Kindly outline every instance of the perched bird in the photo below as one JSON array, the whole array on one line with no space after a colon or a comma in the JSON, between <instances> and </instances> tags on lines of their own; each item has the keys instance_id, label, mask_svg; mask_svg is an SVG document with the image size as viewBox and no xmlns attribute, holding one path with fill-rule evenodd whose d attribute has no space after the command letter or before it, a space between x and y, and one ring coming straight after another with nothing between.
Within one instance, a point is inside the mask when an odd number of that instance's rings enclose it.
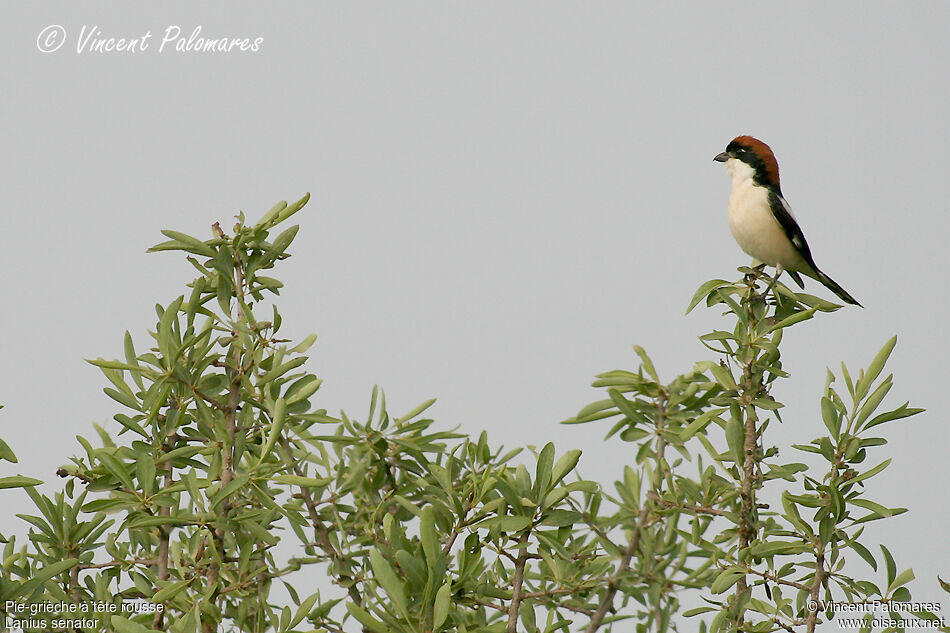
<instances>
[{"instance_id":1,"label":"perched bird","mask_svg":"<svg viewBox=\"0 0 950 633\"><path fill-rule=\"evenodd\" d=\"M764 142L750 136L738 136L728 144L725 151L714 157L714 161L724 162L732 183L728 207L729 227L740 248L760 263L776 267L776 281L783 271L788 272L800 287L804 288L799 272L818 281L847 303L862 306L849 293L817 267L801 230L781 192L778 165L773 152Z\"/></svg>"}]
</instances>

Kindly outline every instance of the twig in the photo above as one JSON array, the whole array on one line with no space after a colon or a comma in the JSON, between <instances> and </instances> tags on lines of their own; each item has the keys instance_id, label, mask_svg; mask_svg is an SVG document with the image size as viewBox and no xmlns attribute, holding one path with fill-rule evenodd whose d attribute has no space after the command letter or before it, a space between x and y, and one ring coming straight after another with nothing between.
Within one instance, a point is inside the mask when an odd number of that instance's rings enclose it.
<instances>
[{"instance_id":1,"label":"twig","mask_svg":"<svg viewBox=\"0 0 950 633\"><path fill-rule=\"evenodd\" d=\"M520 604L522 600L522 589L524 577L524 572L528 557L527 543L530 532L530 528L524 530L518 540L518 546L520 553L516 561L512 583L512 596L508 611L507 633L517 633L518 616Z\"/></svg>"},{"instance_id":2,"label":"twig","mask_svg":"<svg viewBox=\"0 0 950 633\"><path fill-rule=\"evenodd\" d=\"M622 578L626 572L634 555L638 549L642 531L650 522L651 508L645 502L638 515L634 530L627 547L623 554L615 572L607 582L607 588L584 633L594 633L601 625L607 613L611 609ZM666 398L665 393L661 391L656 402L658 413L656 423L656 458L657 466L654 472L653 488L655 493L659 491L663 478L663 466L666 443L662 433L665 422L665 410Z\"/></svg>"},{"instance_id":3,"label":"twig","mask_svg":"<svg viewBox=\"0 0 950 633\"><path fill-rule=\"evenodd\" d=\"M353 581L351 577L343 572L346 559L334 546L329 537L330 531L320 518L317 512L317 504L313 500L307 488L300 486L297 494L304 502L315 533L317 543L340 568L339 577L341 581ZM287 460L292 466L294 473L298 476L304 476L303 471L293 456L292 449L289 440L286 436L281 435L280 444ZM362 605L362 596L354 584L350 584L346 591L355 604Z\"/></svg>"},{"instance_id":4,"label":"twig","mask_svg":"<svg viewBox=\"0 0 950 633\"><path fill-rule=\"evenodd\" d=\"M806 621L806 629L807 633L814 633L820 608L818 602L821 585L824 579L824 561L823 544L816 554L816 565L815 574L810 591L810 597L811 601L816 607L809 612Z\"/></svg>"},{"instance_id":5,"label":"twig","mask_svg":"<svg viewBox=\"0 0 950 633\"><path fill-rule=\"evenodd\" d=\"M753 569L749 568L747 572L778 584L793 587L800 590L808 591L812 590L809 586L798 582L786 580L775 576L771 574Z\"/></svg>"},{"instance_id":6,"label":"twig","mask_svg":"<svg viewBox=\"0 0 950 633\"><path fill-rule=\"evenodd\" d=\"M653 491L648 491L647 497L656 502L665 508L674 508L691 511L696 514L706 514L716 516L725 516L724 512L715 508L685 504L676 503L662 498Z\"/></svg>"}]
</instances>

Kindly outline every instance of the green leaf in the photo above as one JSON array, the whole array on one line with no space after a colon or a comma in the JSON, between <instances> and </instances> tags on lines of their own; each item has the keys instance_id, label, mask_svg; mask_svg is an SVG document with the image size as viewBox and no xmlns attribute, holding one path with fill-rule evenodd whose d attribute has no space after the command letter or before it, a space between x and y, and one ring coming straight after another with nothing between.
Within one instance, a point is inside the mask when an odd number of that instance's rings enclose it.
<instances>
[{"instance_id":1,"label":"green leaf","mask_svg":"<svg viewBox=\"0 0 950 633\"><path fill-rule=\"evenodd\" d=\"M551 482L551 474L553 465L555 449L553 443L549 442L541 449L536 466L536 472L534 488L535 499L540 500L548 493Z\"/></svg>"},{"instance_id":2,"label":"green leaf","mask_svg":"<svg viewBox=\"0 0 950 633\"><path fill-rule=\"evenodd\" d=\"M255 228L262 228L266 229L271 227L272 223L275 224L279 213L287 207L286 201L280 201L260 218Z\"/></svg>"},{"instance_id":3,"label":"green leaf","mask_svg":"<svg viewBox=\"0 0 950 633\"><path fill-rule=\"evenodd\" d=\"M450 606L451 596L451 585L448 580L441 585L436 594L433 610L433 630L438 632L447 618Z\"/></svg>"},{"instance_id":4,"label":"green leaf","mask_svg":"<svg viewBox=\"0 0 950 633\"><path fill-rule=\"evenodd\" d=\"M173 326L177 321L179 311L184 300L184 296L178 296L168 307L164 309L158 325L157 338L159 348L168 368L172 367L179 351L178 347L180 343L177 339Z\"/></svg>"},{"instance_id":5,"label":"green leaf","mask_svg":"<svg viewBox=\"0 0 950 633\"><path fill-rule=\"evenodd\" d=\"M107 471L115 477L121 483L125 486L127 490L134 490L135 488L131 478L122 463L106 451L108 449L100 449L96 452L96 456Z\"/></svg>"},{"instance_id":6,"label":"green leaf","mask_svg":"<svg viewBox=\"0 0 950 633\"><path fill-rule=\"evenodd\" d=\"M719 279L715 279L706 282L700 286L694 294L686 311L686 314L689 314L695 306L717 288L731 285L731 283L727 281Z\"/></svg>"},{"instance_id":7,"label":"green leaf","mask_svg":"<svg viewBox=\"0 0 950 633\"><path fill-rule=\"evenodd\" d=\"M262 463L268 456L274 447L280 436L286 420L287 404L285 399L282 397L276 400L271 416L272 420L267 440L262 450L258 464Z\"/></svg>"},{"instance_id":8,"label":"green leaf","mask_svg":"<svg viewBox=\"0 0 950 633\"><path fill-rule=\"evenodd\" d=\"M582 451L578 449L571 449L559 458L553 467L551 477L551 485L557 485L575 468L581 456Z\"/></svg>"},{"instance_id":9,"label":"green leaf","mask_svg":"<svg viewBox=\"0 0 950 633\"><path fill-rule=\"evenodd\" d=\"M870 551L863 545L855 540L849 541L849 546L856 552L871 566L873 570L877 571L877 563Z\"/></svg>"},{"instance_id":10,"label":"green leaf","mask_svg":"<svg viewBox=\"0 0 950 633\"><path fill-rule=\"evenodd\" d=\"M861 424L875 411L892 386L892 375L889 375L870 395L860 409L856 418L856 426L861 429Z\"/></svg>"},{"instance_id":11,"label":"green leaf","mask_svg":"<svg viewBox=\"0 0 950 633\"><path fill-rule=\"evenodd\" d=\"M270 248L264 254L261 260L262 267L266 267L282 255L283 255L294 239L299 229L299 225L295 225L290 227L278 235L274 240Z\"/></svg>"},{"instance_id":12,"label":"green leaf","mask_svg":"<svg viewBox=\"0 0 950 633\"><path fill-rule=\"evenodd\" d=\"M287 405L291 405L306 399L318 390L323 382L315 376L311 375L307 375L293 383L284 395Z\"/></svg>"},{"instance_id":13,"label":"green leaf","mask_svg":"<svg viewBox=\"0 0 950 633\"><path fill-rule=\"evenodd\" d=\"M351 602L347 602L346 607L349 613L366 628L374 633L391 633L391 629L382 622L376 619L365 610L359 606Z\"/></svg>"},{"instance_id":14,"label":"green leaf","mask_svg":"<svg viewBox=\"0 0 950 633\"><path fill-rule=\"evenodd\" d=\"M68 570L80 562L75 558L71 558L66 560L54 563L38 569L34 569L30 579L19 585L9 594L5 593L4 599L12 599L18 596L28 597L32 595L35 590L46 583L51 579Z\"/></svg>"},{"instance_id":15,"label":"green leaf","mask_svg":"<svg viewBox=\"0 0 950 633\"><path fill-rule=\"evenodd\" d=\"M110 622L113 630L117 633L160 633L160 632L146 627L134 621L118 615L112 615L110 618Z\"/></svg>"},{"instance_id":16,"label":"green leaf","mask_svg":"<svg viewBox=\"0 0 950 633\"><path fill-rule=\"evenodd\" d=\"M835 440L839 439L841 418L831 399L824 395L821 400L821 411L823 422Z\"/></svg>"},{"instance_id":17,"label":"green leaf","mask_svg":"<svg viewBox=\"0 0 950 633\"><path fill-rule=\"evenodd\" d=\"M274 225L284 222L306 205L310 198L310 194L308 191L301 199L287 206L277 213L277 217Z\"/></svg>"},{"instance_id":18,"label":"green leaf","mask_svg":"<svg viewBox=\"0 0 950 633\"><path fill-rule=\"evenodd\" d=\"M150 599L154 603L166 602L169 601L185 589L190 586L195 579L194 577L176 582L175 582L164 587L155 593Z\"/></svg>"},{"instance_id":19,"label":"green leaf","mask_svg":"<svg viewBox=\"0 0 950 633\"><path fill-rule=\"evenodd\" d=\"M890 582L887 590L887 594L890 594L898 588L916 578L912 569L907 569L896 576L894 580Z\"/></svg>"},{"instance_id":20,"label":"green leaf","mask_svg":"<svg viewBox=\"0 0 950 633\"><path fill-rule=\"evenodd\" d=\"M0 438L0 460L4 460L8 461L12 463L19 463L14 453L10 447Z\"/></svg>"},{"instance_id":21,"label":"green leaf","mask_svg":"<svg viewBox=\"0 0 950 633\"><path fill-rule=\"evenodd\" d=\"M737 418L730 418L726 424L726 439L734 462L738 465L744 464L744 446L745 434L743 425Z\"/></svg>"},{"instance_id":22,"label":"green leaf","mask_svg":"<svg viewBox=\"0 0 950 633\"><path fill-rule=\"evenodd\" d=\"M185 250L194 254L210 258L215 256L216 250L203 241L183 233L171 230L162 230L161 233L185 246L180 250Z\"/></svg>"},{"instance_id":23,"label":"green leaf","mask_svg":"<svg viewBox=\"0 0 950 633\"><path fill-rule=\"evenodd\" d=\"M273 482L308 488L315 487L325 487L333 480L330 478L313 478L291 474L282 474L274 477Z\"/></svg>"},{"instance_id":24,"label":"green leaf","mask_svg":"<svg viewBox=\"0 0 950 633\"><path fill-rule=\"evenodd\" d=\"M217 506L231 495L247 485L250 478L249 475L244 474L236 478L218 491L211 500L210 505L213 508Z\"/></svg>"},{"instance_id":25,"label":"green leaf","mask_svg":"<svg viewBox=\"0 0 950 633\"><path fill-rule=\"evenodd\" d=\"M441 550L438 539L433 510L431 505L427 505L421 510L420 537L426 559L426 563L429 569L434 570L441 556Z\"/></svg>"},{"instance_id":26,"label":"green leaf","mask_svg":"<svg viewBox=\"0 0 950 633\"><path fill-rule=\"evenodd\" d=\"M771 541L752 545L749 549L749 553L763 558L776 555L790 555L809 551L810 547L807 543L799 542Z\"/></svg>"},{"instance_id":27,"label":"green leaf","mask_svg":"<svg viewBox=\"0 0 950 633\"><path fill-rule=\"evenodd\" d=\"M18 476L0 477L0 489L16 488L21 487L30 487L43 484L43 481L34 478L16 475Z\"/></svg>"},{"instance_id":28,"label":"green leaf","mask_svg":"<svg viewBox=\"0 0 950 633\"><path fill-rule=\"evenodd\" d=\"M883 423L916 415L924 411L926 409L918 408L911 408L906 405L910 404L905 402L901 407L885 413L880 414L875 417L864 426L864 430L866 430Z\"/></svg>"},{"instance_id":29,"label":"green leaf","mask_svg":"<svg viewBox=\"0 0 950 633\"><path fill-rule=\"evenodd\" d=\"M811 319L818 308L817 306L798 312L790 316L771 326L767 331L769 333L786 328L803 321Z\"/></svg>"},{"instance_id":30,"label":"green leaf","mask_svg":"<svg viewBox=\"0 0 950 633\"><path fill-rule=\"evenodd\" d=\"M689 424L680 431L680 440L685 441L691 438L697 433L702 430L714 419L721 421L720 414L729 409L725 408L709 409L698 416Z\"/></svg>"},{"instance_id":31,"label":"green leaf","mask_svg":"<svg viewBox=\"0 0 950 633\"><path fill-rule=\"evenodd\" d=\"M722 387L727 390L735 390L739 388L729 368L722 364L709 362L705 367Z\"/></svg>"},{"instance_id":32,"label":"green leaf","mask_svg":"<svg viewBox=\"0 0 950 633\"><path fill-rule=\"evenodd\" d=\"M683 612L683 617L690 617L704 613L712 612L718 610L713 607L697 607Z\"/></svg>"},{"instance_id":33,"label":"green leaf","mask_svg":"<svg viewBox=\"0 0 950 633\"><path fill-rule=\"evenodd\" d=\"M855 386L856 395L859 400L867 393L873 383L881 372L896 345L897 339L896 335L888 340L877 354L870 364L866 372L858 380Z\"/></svg>"},{"instance_id":34,"label":"green leaf","mask_svg":"<svg viewBox=\"0 0 950 633\"><path fill-rule=\"evenodd\" d=\"M887 580L889 585L894 582L896 575L896 564L889 550L882 543L880 546L884 555L885 562L887 573Z\"/></svg>"},{"instance_id":35,"label":"green leaf","mask_svg":"<svg viewBox=\"0 0 950 633\"><path fill-rule=\"evenodd\" d=\"M895 514L894 510L889 509L884 506L868 500L862 499L851 499L848 503L870 510L878 515L882 518L887 518Z\"/></svg>"},{"instance_id":36,"label":"green leaf","mask_svg":"<svg viewBox=\"0 0 950 633\"><path fill-rule=\"evenodd\" d=\"M542 524L557 527L561 527L574 525L582 519L582 515L578 512L571 510L555 509L542 514Z\"/></svg>"},{"instance_id":37,"label":"green leaf","mask_svg":"<svg viewBox=\"0 0 950 633\"><path fill-rule=\"evenodd\" d=\"M398 608L403 617L408 618L409 616L407 606L406 597L401 579L389 563L377 549L371 549L369 553L370 563L376 579L388 595L393 604Z\"/></svg>"},{"instance_id":38,"label":"green leaf","mask_svg":"<svg viewBox=\"0 0 950 633\"><path fill-rule=\"evenodd\" d=\"M311 333L304 338L298 345L288 351L295 353L300 354L304 353L314 344L317 339L317 334Z\"/></svg>"},{"instance_id":39,"label":"green leaf","mask_svg":"<svg viewBox=\"0 0 950 633\"><path fill-rule=\"evenodd\" d=\"M266 372L257 382L257 386L263 386L306 362L307 357L299 356L285 363L279 365Z\"/></svg>"},{"instance_id":40,"label":"green leaf","mask_svg":"<svg viewBox=\"0 0 950 633\"><path fill-rule=\"evenodd\" d=\"M869 470L858 475L847 482L853 484L868 479L882 471L891 463L891 459L889 458Z\"/></svg>"},{"instance_id":41,"label":"green leaf","mask_svg":"<svg viewBox=\"0 0 950 633\"><path fill-rule=\"evenodd\" d=\"M736 567L730 567L720 572L710 586L710 591L714 594L719 594L724 592L736 584L739 580L745 576L744 569Z\"/></svg>"},{"instance_id":42,"label":"green leaf","mask_svg":"<svg viewBox=\"0 0 950 633\"><path fill-rule=\"evenodd\" d=\"M611 410L604 415L597 415L607 410L615 409L615 405L611 399L607 399L591 403L582 408L571 422L576 423L595 420L604 417L608 417L612 415L617 415Z\"/></svg>"},{"instance_id":43,"label":"green leaf","mask_svg":"<svg viewBox=\"0 0 950 633\"><path fill-rule=\"evenodd\" d=\"M768 397L763 397L761 398L757 398L752 401L753 405L759 408L766 410L775 410L785 407L782 403L776 401Z\"/></svg>"},{"instance_id":44,"label":"green leaf","mask_svg":"<svg viewBox=\"0 0 950 633\"><path fill-rule=\"evenodd\" d=\"M398 419L396 420L397 424L403 424L411 420L419 415L435 403L437 399L433 398L420 404Z\"/></svg>"},{"instance_id":45,"label":"green leaf","mask_svg":"<svg viewBox=\"0 0 950 633\"><path fill-rule=\"evenodd\" d=\"M484 528L489 528L498 527L502 532L511 533L518 533L529 527L532 523L532 517L526 516L495 516L480 522L477 527Z\"/></svg>"},{"instance_id":46,"label":"green leaf","mask_svg":"<svg viewBox=\"0 0 950 633\"><path fill-rule=\"evenodd\" d=\"M660 382L659 378L652 361L642 347L638 345L634 345L633 348L641 360L641 365L643 368L654 381L658 383Z\"/></svg>"}]
</instances>

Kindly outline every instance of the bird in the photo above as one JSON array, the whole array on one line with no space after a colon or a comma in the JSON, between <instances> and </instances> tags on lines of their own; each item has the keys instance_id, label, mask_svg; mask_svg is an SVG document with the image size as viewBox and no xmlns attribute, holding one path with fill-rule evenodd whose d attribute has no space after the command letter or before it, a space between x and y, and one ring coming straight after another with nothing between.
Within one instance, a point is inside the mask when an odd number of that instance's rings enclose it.
<instances>
[{"instance_id":1,"label":"bird","mask_svg":"<svg viewBox=\"0 0 950 633\"><path fill-rule=\"evenodd\" d=\"M731 233L743 251L755 259L755 265L768 265L775 268L776 274L769 288L775 283L783 272L787 272L800 287L804 288L800 273L821 283L846 303L862 307L860 303L830 277L818 268L802 231L781 191L778 164L773 152L767 144L751 136L741 135L732 140L723 152L714 157L713 161L725 163L726 170L731 179L731 189L728 206L728 217Z\"/></svg>"}]
</instances>

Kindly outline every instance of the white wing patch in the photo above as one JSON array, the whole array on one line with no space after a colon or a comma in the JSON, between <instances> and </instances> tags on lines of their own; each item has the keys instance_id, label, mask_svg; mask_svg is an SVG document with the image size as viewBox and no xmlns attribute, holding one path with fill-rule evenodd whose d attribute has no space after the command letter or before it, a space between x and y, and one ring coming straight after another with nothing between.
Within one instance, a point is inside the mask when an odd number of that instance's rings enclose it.
<instances>
[{"instance_id":1,"label":"white wing patch","mask_svg":"<svg viewBox=\"0 0 950 633\"><path fill-rule=\"evenodd\" d=\"M797 219L790 206L786 200L781 196L777 196L781 202L784 209L797 223Z\"/></svg>"}]
</instances>

